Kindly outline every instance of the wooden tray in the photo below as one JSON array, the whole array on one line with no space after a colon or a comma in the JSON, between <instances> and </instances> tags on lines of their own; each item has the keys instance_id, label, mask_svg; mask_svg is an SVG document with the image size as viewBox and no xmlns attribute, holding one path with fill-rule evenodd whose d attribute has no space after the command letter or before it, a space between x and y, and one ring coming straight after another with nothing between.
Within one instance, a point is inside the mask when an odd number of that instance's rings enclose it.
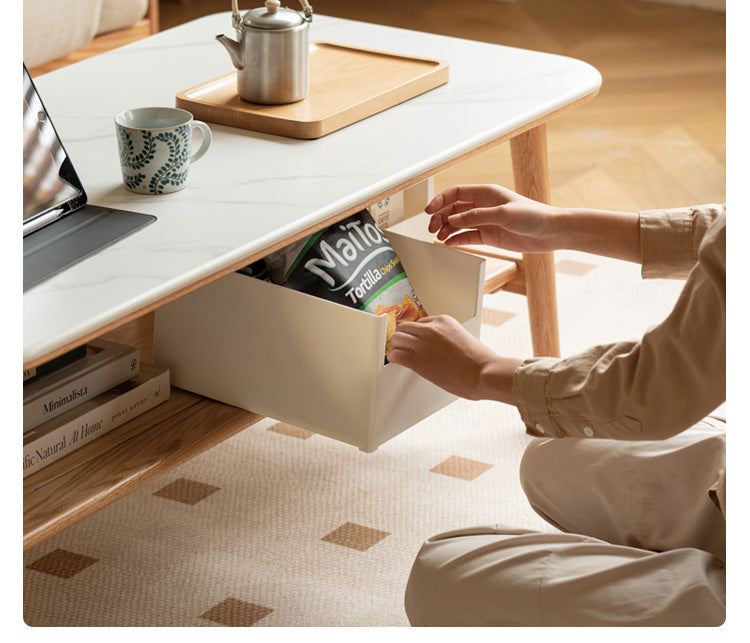
<instances>
[{"instance_id":1,"label":"wooden tray","mask_svg":"<svg viewBox=\"0 0 750 643\"><path fill-rule=\"evenodd\" d=\"M238 98L236 86L236 73L232 72L176 94L176 106L188 110L199 120L296 138L311 139L320 137L398 104L447 82L449 77L449 65L444 61L414 57L326 42L313 42L310 46L310 92L305 99L296 103L269 106L250 103Z\"/></svg>"}]
</instances>

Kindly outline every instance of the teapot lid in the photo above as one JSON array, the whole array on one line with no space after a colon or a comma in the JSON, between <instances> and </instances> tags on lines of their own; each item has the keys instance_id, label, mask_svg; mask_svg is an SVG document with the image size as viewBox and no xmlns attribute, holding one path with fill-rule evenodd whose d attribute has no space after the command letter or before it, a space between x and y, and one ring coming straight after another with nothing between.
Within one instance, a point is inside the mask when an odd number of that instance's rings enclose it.
<instances>
[{"instance_id":1,"label":"teapot lid","mask_svg":"<svg viewBox=\"0 0 750 643\"><path fill-rule=\"evenodd\" d=\"M242 22L245 26L263 29L287 29L295 27L299 25L304 21L304 17L300 15L297 11L280 6L280 0L266 0L265 7L261 7L247 11L244 15Z\"/></svg>"}]
</instances>

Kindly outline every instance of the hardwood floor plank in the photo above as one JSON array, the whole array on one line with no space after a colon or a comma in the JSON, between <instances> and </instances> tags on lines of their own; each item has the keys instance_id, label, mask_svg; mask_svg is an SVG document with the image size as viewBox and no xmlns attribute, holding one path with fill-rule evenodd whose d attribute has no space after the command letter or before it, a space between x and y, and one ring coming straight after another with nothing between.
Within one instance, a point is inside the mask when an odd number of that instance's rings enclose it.
<instances>
[{"instance_id":1,"label":"hardwood floor plank","mask_svg":"<svg viewBox=\"0 0 750 643\"><path fill-rule=\"evenodd\" d=\"M683 127L679 126L667 130L660 135L645 142L640 148L646 155L677 183L686 188L686 192L690 195L690 203L687 204L723 201L726 181L724 165L687 133Z\"/></svg>"}]
</instances>

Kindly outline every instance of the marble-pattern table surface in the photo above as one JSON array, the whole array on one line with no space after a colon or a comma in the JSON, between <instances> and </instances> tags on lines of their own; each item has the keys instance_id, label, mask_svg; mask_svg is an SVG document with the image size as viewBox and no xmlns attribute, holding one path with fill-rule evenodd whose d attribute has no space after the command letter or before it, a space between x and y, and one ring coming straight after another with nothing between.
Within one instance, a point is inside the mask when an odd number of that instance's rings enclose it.
<instances>
[{"instance_id":1,"label":"marble-pattern table surface","mask_svg":"<svg viewBox=\"0 0 750 643\"><path fill-rule=\"evenodd\" d=\"M157 222L23 294L23 355L26 364L76 340L358 204L376 201L378 196L445 163L597 91L602 81L598 71L584 62L565 57L316 15L311 26L310 38L448 61L451 70L449 83L370 118L316 140L298 140L211 124L213 143L206 155L191 167L188 187L180 192L157 196L135 195L122 187L113 119L121 110L141 106L173 106L178 92L234 70L226 52L213 36L220 32L233 36L229 11L202 18L116 50L39 77L35 82L86 189L90 202L157 215Z\"/></svg>"}]
</instances>

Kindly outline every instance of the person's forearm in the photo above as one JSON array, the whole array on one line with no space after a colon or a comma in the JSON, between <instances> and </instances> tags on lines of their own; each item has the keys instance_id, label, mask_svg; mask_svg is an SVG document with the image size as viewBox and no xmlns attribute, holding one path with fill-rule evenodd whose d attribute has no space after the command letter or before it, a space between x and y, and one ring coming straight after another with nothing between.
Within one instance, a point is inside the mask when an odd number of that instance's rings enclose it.
<instances>
[{"instance_id":1,"label":"person's forearm","mask_svg":"<svg viewBox=\"0 0 750 643\"><path fill-rule=\"evenodd\" d=\"M641 264L641 255L639 213L561 208L559 217L562 248L595 254L628 261Z\"/></svg>"},{"instance_id":2,"label":"person's forearm","mask_svg":"<svg viewBox=\"0 0 750 643\"><path fill-rule=\"evenodd\" d=\"M513 376L516 368L522 364L522 360L508 357L499 356L483 365L477 384L477 399L492 400L514 405L512 390L513 386Z\"/></svg>"}]
</instances>

